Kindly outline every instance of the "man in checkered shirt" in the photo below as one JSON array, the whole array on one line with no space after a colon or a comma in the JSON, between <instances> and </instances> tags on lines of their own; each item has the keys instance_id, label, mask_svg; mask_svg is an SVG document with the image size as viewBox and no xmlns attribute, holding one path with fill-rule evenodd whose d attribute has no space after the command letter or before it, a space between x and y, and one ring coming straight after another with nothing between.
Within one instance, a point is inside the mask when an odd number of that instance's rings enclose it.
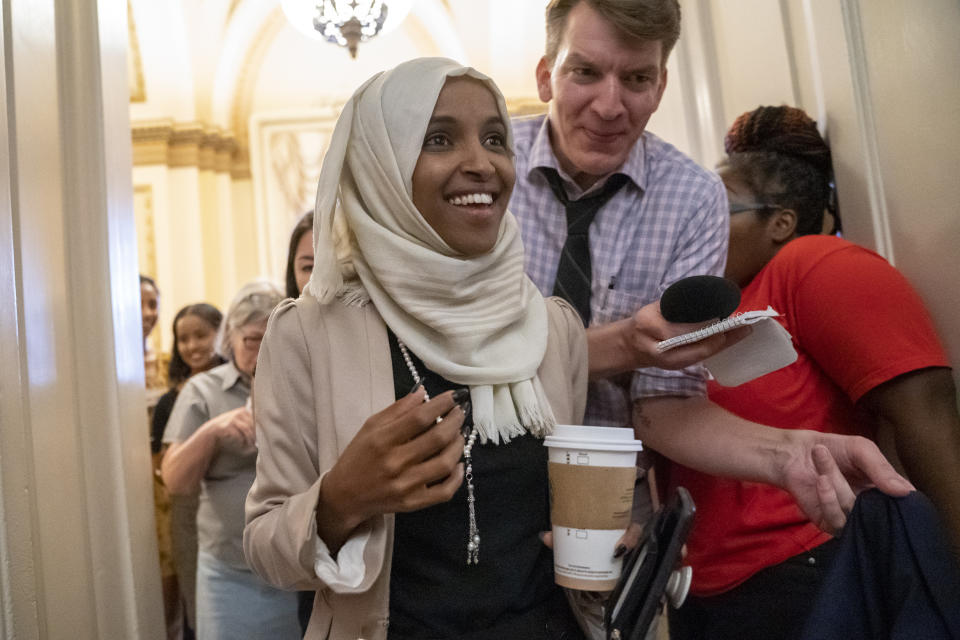
<instances>
[{"instance_id":1,"label":"man in checkered shirt","mask_svg":"<svg viewBox=\"0 0 960 640\"><path fill-rule=\"evenodd\" d=\"M518 181L509 207L519 220L525 247L527 273L545 295L553 294L561 250L568 234L565 212L547 181L543 168L555 168L571 201L600 189L611 174L624 173L629 179L598 212L589 230L592 271L589 342L591 380L585 424L631 426L634 402L682 404L687 397L704 398L705 374L702 366L676 367L700 360L705 353L682 354L667 352L675 360L663 364L649 334L666 337L655 324L660 315L644 305L657 301L666 286L688 275L723 274L729 226L726 192L720 179L644 128L666 89L666 59L679 34L679 12L674 2L649 2L660 7L634 8L634 18L667 25L660 39L630 39L623 31L624 17L609 14L625 1L554 1L548 6L547 51L536 70L539 96L550 105L548 115L513 121ZM650 15L657 8L663 16ZM670 369L651 367L666 364Z\"/></svg>"},{"instance_id":2,"label":"man in checkered shirt","mask_svg":"<svg viewBox=\"0 0 960 640\"><path fill-rule=\"evenodd\" d=\"M844 518L838 495L817 495L814 438L799 442L788 440L783 431L745 421L709 402L705 396L705 370L695 363L722 347L723 336L658 355L656 341L683 332L663 321L657 301L666 286L688 275L723 275L729 230L727 194L720 179L644 128L666 89L666 60L679 35L680 19L677 0L551 0L547 7L547 50L536 69L539 97L549 104L548 115L514 120L517 183L509 206L521 225L528 274L544 295L553 294L561 251L567 238L565 209L547 182L550 169L559 173L567 199L576 200L601 190L609 177L622 172L629 179L599 210L588 231L592 269L588 339L591 381L584 424L633 427L638 437L671 459L704 472L771 483L790 491L816 523L827 509L834 518ZM863 474L883 488L892 470L877 449L863 448L859 442L846 440L819 447L817 462L832 473L833 486L844 496L844 508L852 507L852 493L840 473Z\"/></svg>"}]
</instances>

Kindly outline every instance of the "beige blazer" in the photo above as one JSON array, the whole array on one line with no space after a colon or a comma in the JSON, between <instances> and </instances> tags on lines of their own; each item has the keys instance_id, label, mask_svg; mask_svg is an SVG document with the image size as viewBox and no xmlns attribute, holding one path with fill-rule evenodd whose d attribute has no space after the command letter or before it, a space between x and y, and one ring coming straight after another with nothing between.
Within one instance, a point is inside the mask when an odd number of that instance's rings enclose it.
<instances>
[{"instance_id":1,"label":"beige blazer","mask_svg":"<svg viewBox=\"0 0 960 640\"><path fill-rule=\"evenodd\" d=\"M364 551L364 576L355 588L338 587L336 592L317 577L314 570L316 527L315 510L321 480L367 418L395 401L390 352L385 325L373 305L347 306L337 302L321 306L314 298L306 296L282 303L272 315L259 356L255 386L255 418L259 450L256 479L247 498L244 552L252 570L279 588L317 591L306 639L374 640L387 638L388 598L394 520L391 514L372 519L353 535L371 534ZM548 302L548 347L538 374L559 423L580 423L584 412L587 383L587 348L583 326L575 311L566 302L552 297Z\"/></svg>"}]
</instances>

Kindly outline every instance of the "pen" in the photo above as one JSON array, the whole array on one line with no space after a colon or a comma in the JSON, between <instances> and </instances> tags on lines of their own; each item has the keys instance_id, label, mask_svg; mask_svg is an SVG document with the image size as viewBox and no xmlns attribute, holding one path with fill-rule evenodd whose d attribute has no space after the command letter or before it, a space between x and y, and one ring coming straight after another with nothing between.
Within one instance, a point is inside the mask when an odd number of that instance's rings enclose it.
<instances>
[{"instance_id":1,"label":"pen","mask_svg":"<svg viewBox=\"0 0 960 640\"><path fill-rule=\"evenodd\" d=\"M610 278L607 289L603 293L600 308L605 309L607 308L609 295L614 289L616 284L617 278L615 274Z\"/></svg>"}]
</instances>

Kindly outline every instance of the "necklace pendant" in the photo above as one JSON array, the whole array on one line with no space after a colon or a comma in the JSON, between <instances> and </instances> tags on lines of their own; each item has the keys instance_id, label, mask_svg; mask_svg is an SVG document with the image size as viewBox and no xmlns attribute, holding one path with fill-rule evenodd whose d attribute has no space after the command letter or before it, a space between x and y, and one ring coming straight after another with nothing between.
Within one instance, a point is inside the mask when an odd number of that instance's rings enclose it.
<instances>
[{"instance_id":1,"label":"necklace pendant","mask_svg":"<svg viewBox=\"0 0 960 640\"><path fill-rule=\"evenodd\" d=\"M465 439L464 448L465 472L465 480L467 484L468 519L469 523L467 549L467 565L479 565L479 558L480 536L476 522L475 501L472 464L472 450L477 438L477 430L475 424L472 428L464 430L463 435ZM414 364L411 356L405 344L398 337L398 345L406 365L413 378L415 383L421 383L422 379ZM425 390L424 390L424 401L430 400ZM441 422L442 418L438 416L437 423Z\"/></svg>"},{"instance_id":2,"label":"necklace pendant","mask_svg":"<svg viewBox=\"0 0 960 640\"><path fill-rule=\"evenodd\" d=\"M474 530L470 539L467 545L468 554L467 559L467 565L475 565L479 564L479 557L480 537L478 531Z\"/></svg>"}]
</instances>

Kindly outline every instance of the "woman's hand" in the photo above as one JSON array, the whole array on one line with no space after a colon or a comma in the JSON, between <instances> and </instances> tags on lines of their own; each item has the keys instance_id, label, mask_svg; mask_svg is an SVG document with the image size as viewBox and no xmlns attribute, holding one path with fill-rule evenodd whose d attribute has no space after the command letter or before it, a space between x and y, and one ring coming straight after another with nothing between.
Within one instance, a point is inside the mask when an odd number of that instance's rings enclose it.
<instances>
[{"instance_id":1,"label":"woman's hand","mask_svg":"<svg viewBox=\"0 0 960 640\"><path fill-rule=\"evenodd\" d=\"M219 415L206 423L202 428L210 431L217 443L218 447L242 454L252 452L256 447L254 422L252 413L245 405Z\"/></svg>"},{"instance_id":2,"label":"woman's hand","mask_svg":"<svg viewBox=\"0 0 960 640\"><path fill-rule=\"evenodd\" d=\"M321 483L317 512L318 533L333 554L343 545L352 530L371 517L381 514L419 510L450 499L463 481L463 465L460 461L464 444L461 431L466 411L455 401L454 392L446 392L424 404L424 389L418 389L367 419ZM466 402L466 392L459 392L457 399Z\"/></svg>"},{"instance_id":3,"label":"woman's hand","mask_svg":"<svg viewBox=\"0 0 960 640\"><path fill-rule=\"evenodd\" d=\"M253 419L250 410L244 406L218 415L205 422L185 441L171 444L163 457L161 464L161 472L163 481L171 495L192 495L199 491L200 484L214 456L219 449L229 449L241 455L252 452L255 448L255 441Z\"/></svg>"}]
</instances>

